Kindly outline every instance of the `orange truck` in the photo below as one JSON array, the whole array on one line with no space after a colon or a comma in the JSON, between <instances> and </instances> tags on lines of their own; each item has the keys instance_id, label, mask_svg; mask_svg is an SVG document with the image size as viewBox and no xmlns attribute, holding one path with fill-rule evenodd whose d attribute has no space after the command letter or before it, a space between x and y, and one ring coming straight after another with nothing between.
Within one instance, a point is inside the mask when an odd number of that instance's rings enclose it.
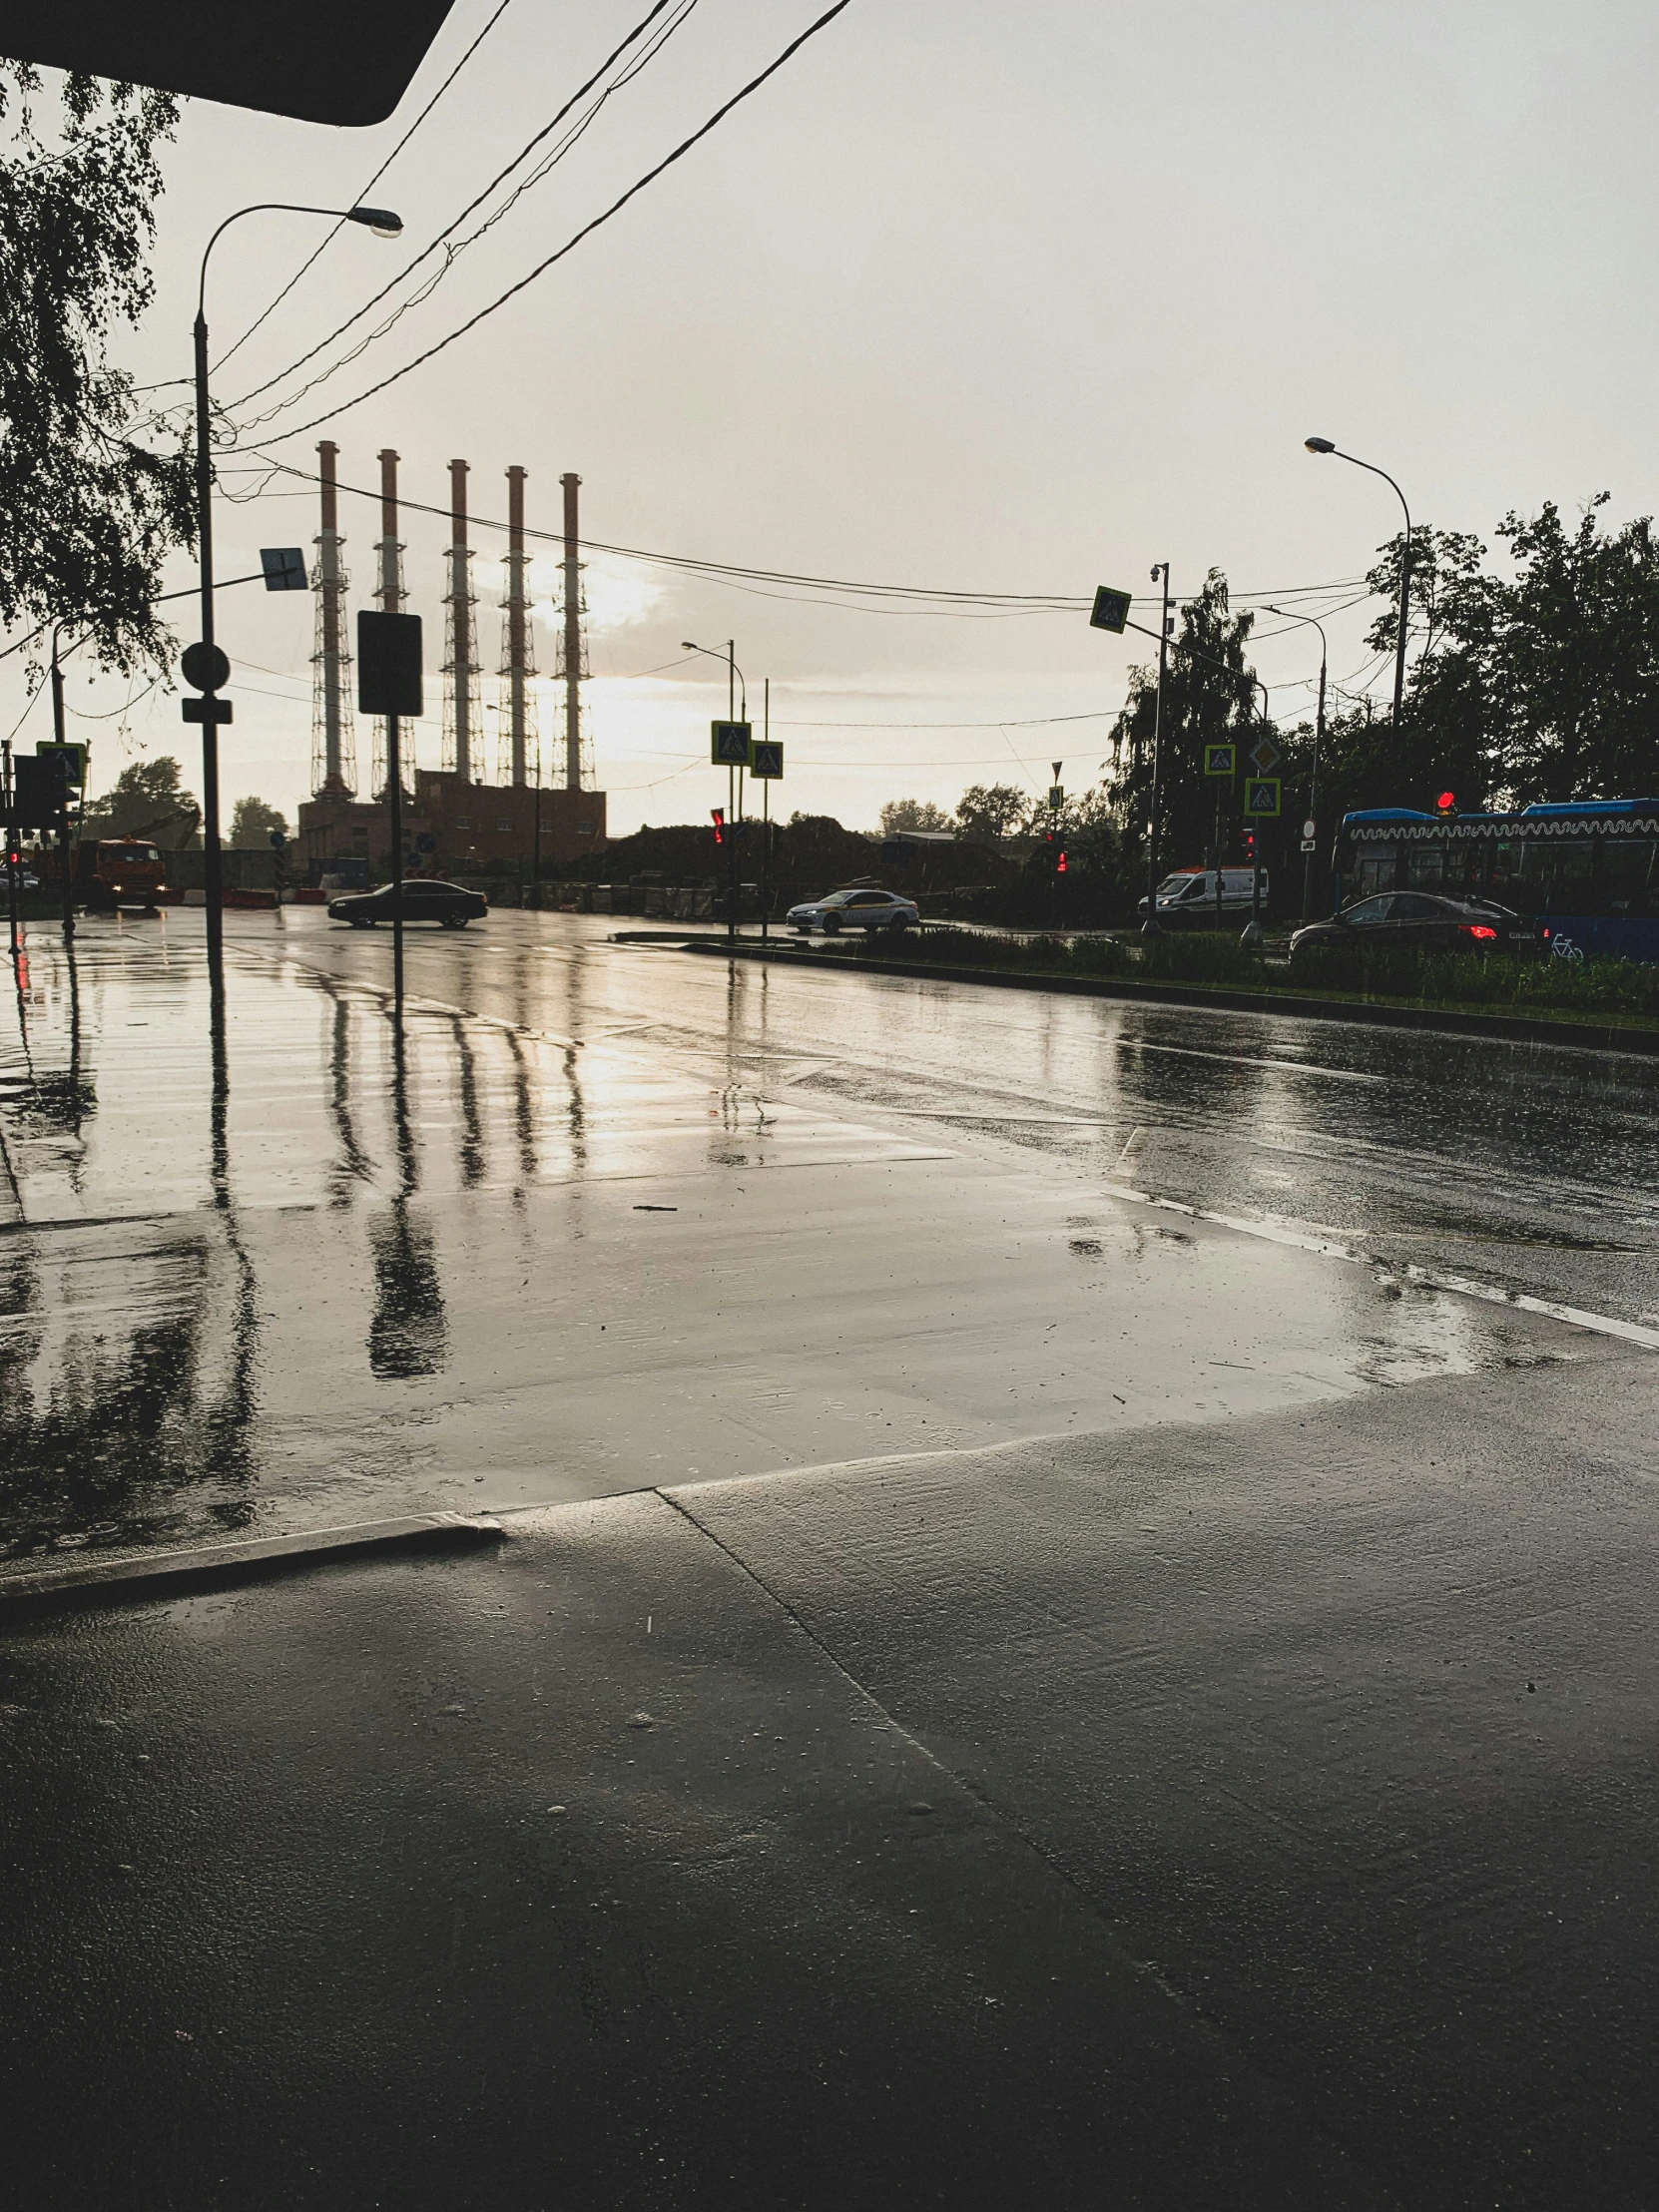
<instances>
[{"instance_id":1,"label":"orange truck","mask_svg":"<svg viewBox=\"0 0 1659 2212\"><path fill-rule=\"evenodd\" d=\"M90 911L115 912L119 907L132 906L148 911L157 911L159 897L167 891L166 866L161 849L146 837L133 836L93 840L83 838L76 847L74 870L76 895Z\"/></svg>"}]
</instances>

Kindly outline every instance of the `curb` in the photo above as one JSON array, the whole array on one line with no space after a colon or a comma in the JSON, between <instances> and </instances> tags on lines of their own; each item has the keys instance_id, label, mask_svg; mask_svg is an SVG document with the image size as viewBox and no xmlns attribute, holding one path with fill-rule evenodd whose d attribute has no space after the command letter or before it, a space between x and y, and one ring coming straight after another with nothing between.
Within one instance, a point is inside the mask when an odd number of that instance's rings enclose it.
<instances>
[{"instance_id":1,"label":"curb","mask_svg":"<svg viewBox=\"0 0 1659 2212\"><path fill-rule=\"evenodd\" d=\"M711 956L774 960L822 972L867 972L1075 995L1455 1033L1579 1049L1659 1055L1659 1031L1621 1029L1612 1025L1552 1021L1415 1006L1115 979L1020 973L939 963L886 960L859 952L835 956L740 942L734 950L725 942L675 936L680 949Z\"/></svg>"},{"instance_id":2,"label":"curb","mask_svg":"<svg viewBox=\"0 0 1659 2212\"><path fill-rule=\"evenodd\" d=\"M501 1540L506 1532L501 1520L488 1516L437 1512L203 1547L0 1575L0 1630L13 1618L51 1609L144 1600L202 1587L227 1586L308 1567L321 1561L385 1554L481 1547Z\"/></svg>"}]
</instances>

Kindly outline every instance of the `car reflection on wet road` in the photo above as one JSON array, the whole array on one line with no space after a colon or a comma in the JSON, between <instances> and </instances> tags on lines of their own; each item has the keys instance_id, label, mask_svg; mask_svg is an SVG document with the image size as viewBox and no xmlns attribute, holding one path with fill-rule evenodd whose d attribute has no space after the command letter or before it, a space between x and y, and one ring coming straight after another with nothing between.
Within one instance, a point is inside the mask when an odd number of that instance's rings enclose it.
<instances>
[{"instance_id":1,"label":"car reflection on wet road","mask_svg":"<svg viewBox=\"0 0 1659 2212\"><path fill-rule=\"evenodd\" d=\"M12 998L0 1092L6 1173L0 1350L13 1452L0 1536L20 1553L289 1527L433 1504L511 1505L783 1467L1245 1414L1441 1375L1583 1357L1595 1332L1433 1287L1452 1279L1645 1336L1656 1328L1649 1167L1659 1114L1659 1066L1629 1058L864 976L787 972L608 941L601 925L571 917L495 914L487 938L426 937L410 945L411 1019L399 1048L384 1003L385 948L302 910L232 926L231 1098L214 1104L203 1042L206 990L197 917L88 926L73 953L36 931ZM1233 1228L1125 1199L1127 1191L1225 1216Z\"/></svg>"}]
</instances>

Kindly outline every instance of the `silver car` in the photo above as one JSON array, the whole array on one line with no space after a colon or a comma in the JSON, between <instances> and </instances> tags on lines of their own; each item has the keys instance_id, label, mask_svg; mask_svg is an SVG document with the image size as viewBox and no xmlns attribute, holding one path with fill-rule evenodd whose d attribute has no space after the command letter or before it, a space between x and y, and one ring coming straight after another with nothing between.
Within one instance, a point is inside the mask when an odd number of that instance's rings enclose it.
<instances>
[{"instance_id":1,"label":"silver car","mask_svg":"<svg viewBox=\"0 0 1659 2212\"><path fill-rule=\"evenodd\" d=\"M826 934L836 934L844 928L862 928L870 935L883 931L896 934L920 922L919 910L914 902L883 890L868 888L837 890L821 899L796 905L788 913L788 923L804 935L817 929Z\"/></svg>"}]
</instances>

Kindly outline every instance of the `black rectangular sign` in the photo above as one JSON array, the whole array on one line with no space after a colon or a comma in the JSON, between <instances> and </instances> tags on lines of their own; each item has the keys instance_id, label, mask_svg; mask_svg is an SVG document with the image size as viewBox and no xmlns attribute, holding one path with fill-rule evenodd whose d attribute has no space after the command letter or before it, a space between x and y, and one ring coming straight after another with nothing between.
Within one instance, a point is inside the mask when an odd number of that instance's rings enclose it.
<instances>
[{"instance_id":1,"label":"black rectangular sign","mask_svg":"<svg viewBox=\"0 0 1659 2212\"><path fill-rule=\"evenodd\" d=\"M358 712L381 717L419 718L423 710L421 618L410 614L366 610L358 612L356 668Z\"/></svg>"}]
</instances>

